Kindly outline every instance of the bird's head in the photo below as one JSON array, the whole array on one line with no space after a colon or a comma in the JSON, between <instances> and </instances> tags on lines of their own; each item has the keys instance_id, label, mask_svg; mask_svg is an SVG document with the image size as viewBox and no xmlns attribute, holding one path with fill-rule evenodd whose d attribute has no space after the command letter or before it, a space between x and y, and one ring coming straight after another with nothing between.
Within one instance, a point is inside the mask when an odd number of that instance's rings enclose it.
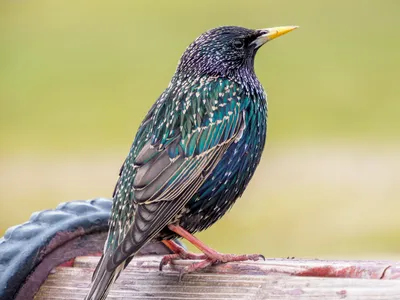
<instances>
[{"instance_id":1,"label":"bird's head","mask_svg":"<svg viewBox=\"0 0 400 300\"><path fill-rule=\"evenodd\" d=\"M201 35L192 43L188 47L180 59L177 70L179 74L195 75L226 76L230 77L232 76L236 77L239 73L248 72L254 73L254 58L257 51L260 47L269 41L276 38L297 28L297 26L286 26L254 30L235 26L224 26L209 30Z\"/></svg>"}]
</instances>

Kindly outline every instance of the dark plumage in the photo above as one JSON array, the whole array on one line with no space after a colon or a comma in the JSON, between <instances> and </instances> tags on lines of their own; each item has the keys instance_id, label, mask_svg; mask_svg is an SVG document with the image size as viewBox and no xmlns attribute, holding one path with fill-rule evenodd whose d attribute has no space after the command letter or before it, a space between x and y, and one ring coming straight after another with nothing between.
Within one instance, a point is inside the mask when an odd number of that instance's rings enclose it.
<instances>
[{"instance_id":1,"label":"dark plumage","mask_svg":"<svg viewBox=\"0 0 400 300\"><path fill-rule=\"evenodd\" d=\"M177 225L192 233L205 229L222 217L244 191L260 160L266 137L267 123L267 110L266 95L254 72L254 58L257 51L264 43L295 28L288 27L254 30L231 26L213 29L201 35L186 50L169 85L149 111L141 125L122 168L113 196L113 205L108 238L106 242L103 256L93 276L93 283L87 299L105 299L111 284L140 248L150 241L171 239L178 236L169 224Z\"/></svg>"}]
</instances>

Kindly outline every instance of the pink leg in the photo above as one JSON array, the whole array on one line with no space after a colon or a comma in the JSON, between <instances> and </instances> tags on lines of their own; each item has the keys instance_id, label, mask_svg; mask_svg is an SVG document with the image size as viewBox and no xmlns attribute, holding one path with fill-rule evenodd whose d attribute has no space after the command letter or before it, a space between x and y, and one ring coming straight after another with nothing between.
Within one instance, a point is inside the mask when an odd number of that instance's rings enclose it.
<instances>
[{"instance_id":1,"label":"pink leg","mask_svg":"<svg viewBox=\"0 0 400 300\"><path fill-rule=\"evenodd\" d=\"M174 257L168 258L163 257L162 264L163 266L172 260L182 256L182 249L185 253L183 258L194 259L203 259L203 261L194 264L188 267L184 271L184 273L188 273L200 270L205 268L213 264L232 262L244 261L251 260L256 261L261 258L265 260L264 256L258 254L242 255L226 254L222 254L214 250L206 245L187 231L178 225L169 225L168 228L172 231L176 233L187 240L205 254L203 255L198 255L191 253L186 252L182 247L171 241L162 241L165 242L170 242L174 244L173 248L174 247L179 247L173 249L167 245L171 250L177 254L178 256L170 255Z\"/></svg>"}]
</instances>

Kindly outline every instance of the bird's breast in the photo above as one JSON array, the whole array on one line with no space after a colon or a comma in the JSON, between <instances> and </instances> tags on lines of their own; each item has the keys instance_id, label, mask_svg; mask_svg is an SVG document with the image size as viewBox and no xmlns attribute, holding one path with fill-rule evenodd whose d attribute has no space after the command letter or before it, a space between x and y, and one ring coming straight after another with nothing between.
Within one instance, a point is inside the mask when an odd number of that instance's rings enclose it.
<instances>
[{"instance_id":1,"label":"bird's breast","mask_svg":"<svg viewBox=\"0 0 400 300\"><path fill-rule=\"evenodd\" d=\"M189 231L194 232L202 230L210 226L225 214L234 203L239 196L241 196L254 173L259 163L266 139L267 122L267 110L265 98L253 101L243 110L245 114L245 127L239 139L232 143L218 164L196 194L191 199L180 217L180 224Z\"/></svg>"}]
</instances>

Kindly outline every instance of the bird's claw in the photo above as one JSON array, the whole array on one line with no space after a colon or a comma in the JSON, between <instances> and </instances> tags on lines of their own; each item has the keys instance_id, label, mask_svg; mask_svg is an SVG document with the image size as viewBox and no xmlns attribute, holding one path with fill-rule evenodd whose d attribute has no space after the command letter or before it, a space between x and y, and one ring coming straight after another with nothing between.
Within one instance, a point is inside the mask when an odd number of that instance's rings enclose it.
<instances>
[{"instance_id":1,"label":"bird's claw","mask_svg":"<svg viewBox=\"0 0 400 300\"><path fill-rule=\"evenodd\" d=\"M173 260L181 258L179 254L171 254L169 255L165 255L161 260L159 266L159 270L162 271L163 267L169 263L171 263Z\"/></svg>"},{"instance_id":2,"label":"bird's claw","mask_svg":"<svg viewBox=\"0 0 400 300\"><path fill-rule=\"evenodd\" d=\"M180 251L180 252L173 254L166 255L161 259L159 267L159 269L161 272L164 266L174 262L176 260L203 260L208 258L206 255L202 254L197 254L189 252L184 251Z\"/></svg>"},{"instance_id":3,"label":"bird's claw","mask_svg":"<svg viewBox=\"0 0 400 300\"><path fill-rule=\"evenodd\" d=\"M179 271L178 281L181 282L184 275L188 273L199 271L208 267L212 265L216 265L229 262L236 262L249 260L253 261L257 261L261 259L265 261L265 257L261 254L241 255L224 254L220 254L214 257L208 257L205 255L197 255L196 259L202 258L202 260L194 263L184 268ZM173 255L168 255L163 258L160 264L160 270L162 270L162 266L172 262L175 258L176 259L182 258L177 254L171 254Z\"/></svg>"},{"instance_id":4,"label":"bird's claw","mask_svg":"<svg viewBox=\"0 0 400 300\"><path fill-rule=\"evenodd\" d=\"M186 270L185 269L181 269L179 272L178 278L178 282L181 282L184 274L188 273L184 271Z\"/></svg>"}]
</instances>

